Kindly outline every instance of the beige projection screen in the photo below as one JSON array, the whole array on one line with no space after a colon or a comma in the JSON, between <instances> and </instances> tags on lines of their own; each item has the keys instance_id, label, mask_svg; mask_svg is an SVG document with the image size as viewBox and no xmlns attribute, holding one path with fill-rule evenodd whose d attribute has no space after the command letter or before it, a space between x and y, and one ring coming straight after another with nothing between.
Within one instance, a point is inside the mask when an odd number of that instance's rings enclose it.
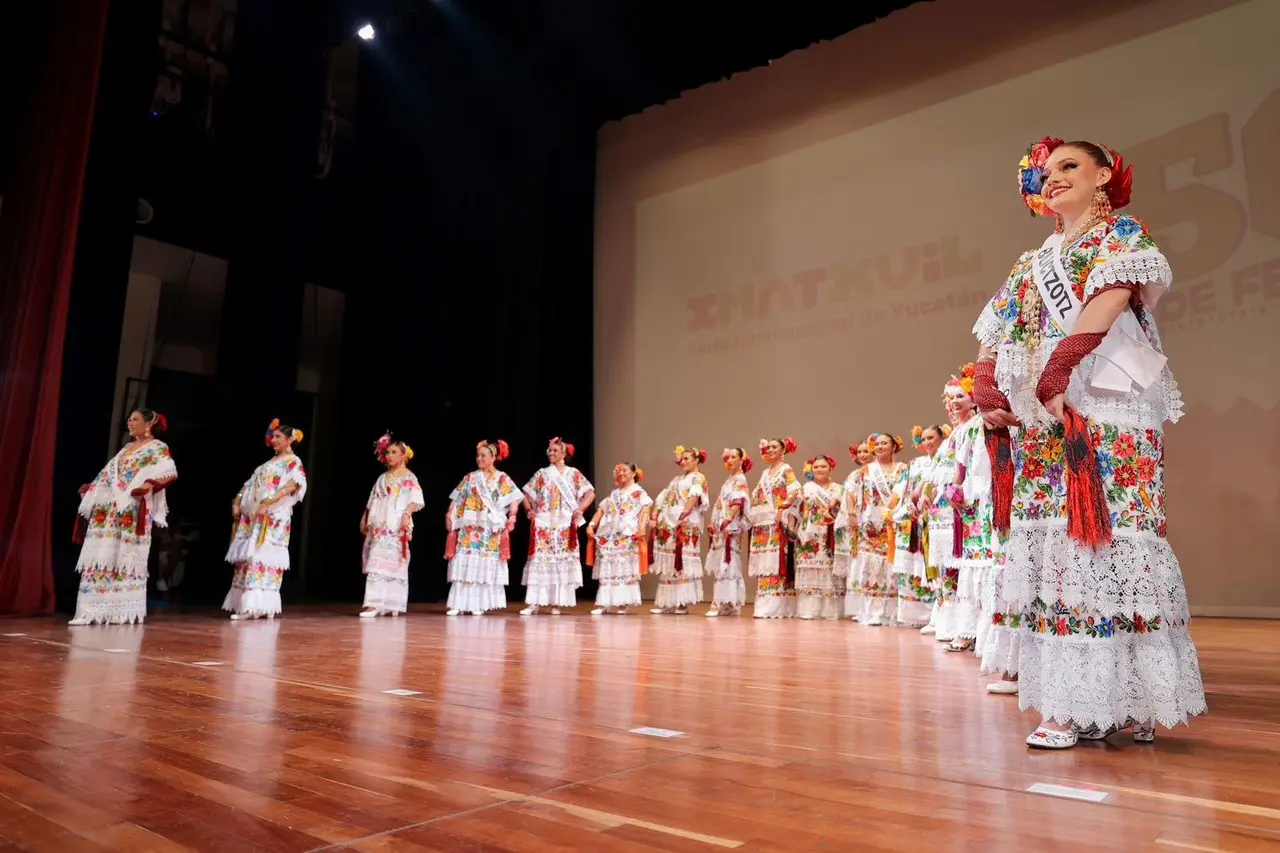
<instances>
[{"instance_id":1,"label":"beige projection screen","mask_svg":"<svg viewBox=\"0 0 1280 853\"><path fill-rule=\"evenodd\" d=\"M754 449L761 436L795 435L802 449L793 462L830 452L848 472L847 445L874 430L907 435L912 426L942 419L941 388L948 374L975 354L971 323L1022 250L1040 244L1050 224L1030 217L1016 196L1016 163L1028 142L1045 134L1102 141L1117 147L1135 166L1134 213L1149 223L1172 264L1175 287L1159 306L1160 327L1187 405L1187 417L1169 430L1167 473L1171 539L1183 564L1193 608L1202 615L1280 616L1279 534L1280 251L1280 2L1079 2L1064 29L1026 21L1018 2L942 1L913 7L865 28L605 128L600 136L596 276L596 483L607 495L613 463L626 459L644 466L651 495L676 473L669 452L677 443L708 448L713 489L724 480L717 459L727 444Z\"/></svg>"}]
</instances>

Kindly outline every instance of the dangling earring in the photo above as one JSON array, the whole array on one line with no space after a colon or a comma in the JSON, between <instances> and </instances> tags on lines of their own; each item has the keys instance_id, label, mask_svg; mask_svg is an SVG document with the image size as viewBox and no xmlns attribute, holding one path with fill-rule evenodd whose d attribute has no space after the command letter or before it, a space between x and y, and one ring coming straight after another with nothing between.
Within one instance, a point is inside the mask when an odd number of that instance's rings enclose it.
<instances>
[{"instance_id":1,"label":"dangling earring","mask_svg":"<svg viewBox=\"0 0 1280 853\"><path fill-rule=\"evenodd\" d=\"M1091 203L1091 207L1090 214L1092 219L1097 220L1107 219L1112 215L1113 211L1110 199L1105 190L1102 186L1098 186L1095 190Z\"/></svg>"},{"instance_id":2,"label":"dangling earring","mask_svg":"<svg viewBox=\"0 0 1280 853\"><path fill-rule=\"evenodd\" d=\"M1060 215L1055 217L1055 227L1054 234L1062 234L1064 230L1063 220Z\"/></svg>"}]
</instances>

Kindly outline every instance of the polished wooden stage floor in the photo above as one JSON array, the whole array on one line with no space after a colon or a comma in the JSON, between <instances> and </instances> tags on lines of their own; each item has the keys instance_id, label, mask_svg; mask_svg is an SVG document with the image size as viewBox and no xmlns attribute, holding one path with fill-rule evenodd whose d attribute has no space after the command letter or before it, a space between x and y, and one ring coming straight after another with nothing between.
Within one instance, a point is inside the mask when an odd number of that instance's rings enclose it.
<instances>
[{"instance_id":1,"label":"polished wooden stage floor","mask_svg":"<svg viewBox=\"0 0 1280 853\"><path fill-rule=\"evenodd\" d=\"M1032 752L1022 742L1036 719L1018 712L1016 698L985 695L975 662L911 631L831 623L639 615L591 618L581 615L445 617L434 611L370 621L336 610L294 610L274 622L234 623L206 614L151 619L144 628L67 628L62 620L0 621L0 851L492 851L683 851L1280 850L1280 623L1201 619L1195 625L1211 713L1145 747L1123 737L1061 753ZM1027 792L1039 782L1106 794L1100 804ZM670 739L631 733L641 726L680 731Z\"/></svg>"}]
</instances>

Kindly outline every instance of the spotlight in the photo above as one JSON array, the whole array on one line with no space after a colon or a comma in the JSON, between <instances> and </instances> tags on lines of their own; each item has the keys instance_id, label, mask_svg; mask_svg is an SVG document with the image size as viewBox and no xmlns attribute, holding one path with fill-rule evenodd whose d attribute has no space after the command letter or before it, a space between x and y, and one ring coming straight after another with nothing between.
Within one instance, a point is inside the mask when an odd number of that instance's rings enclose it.
<instances>
[{"instance_id":1,"label":"spotlight","mask_svg":"<svg viewBox=\"0 0 1280 853\"><path fill-rule=\"evenodd\" d=\"M357 30L357 34L361 39L366 41L373 40L375 36L375 31L373 25L370 23L366 23Z\"/></svg>"}]
</instances>

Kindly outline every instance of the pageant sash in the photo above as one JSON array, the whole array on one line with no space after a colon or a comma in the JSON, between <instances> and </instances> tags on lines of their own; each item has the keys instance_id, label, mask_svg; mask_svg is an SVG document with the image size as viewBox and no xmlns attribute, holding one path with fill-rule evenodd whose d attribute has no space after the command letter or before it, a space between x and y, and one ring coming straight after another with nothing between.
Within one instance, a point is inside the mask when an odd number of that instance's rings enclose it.
<instances>
[{"instance_id":1,"label":"pageant sash","mask_svg":"<svg viewBox=\"0 0 1280 853\"><path fill-rule=\"evenodd\" d=\"M1052 234L1045 241L1040 249L1035 253L1033 263L1033 277L1043 302L1048 309L1054 323L1064 336L1070 335L1083 309L1083 303L1076 296L1069 277L1062 263L1061 252L1063 241L1063 234Z\"/></svg>"},{"instance_id":2,"label":"pageant sash","mask_svg":"<svg viewBox=\"0 0 1280 853\"><path fill-rule=\"evenodd\" d=\"M1150 345L1132 309L1125 308L1094 353L1098 356L1089 383L1094 390L1107 394L1120 395L1143 392L1159 378L1168 359ZM1055 324L1064 336L1071 334L1085 306L1077 296L1062 262L1063 234L1052 234L1034 255L1032 269L1034 282Z\"/></svg>"},{"instance_id":3,"label":"pageant sash","mask_svg":"<svg viewBox=\"0 0 1280 853\"><path fill-rule=\"evenodd\" d=\"M473 487L483 504L487 518L494 529L505 528L507 521L506 513L498 504L498 489L501 483L501 474L495 476L492 488L481 472L473 472Z\"/></svg>"},{"instance_id":4,"label":"pageant sash","mask_svg":"<svg viewBox=\"0 0 1280 853\"><path fill-rule=\"evenodd\" d=\"M547 474L547 478L560 493L564 502L570 507L569 511L572 515L577 513L579 500L571 482L567 475L561 472L554 466L548 466L545 470ZM580 517L576 526L581 527L586 521Z\"/></svg>"},{"instance_id":5,"label":"pageant sash","mask_svg":"<svg viewBox=\"0 0 1280 853\"><path fill-rule=\"evenodd\" d=\"M1122 395L1144 392L1158 380L1166 365L1168 359L1147 343L1145 334L1132 310L1127 307L1094 351L1096 358L1089 384L1097 391Z\"/></svg>"},{"instance_id":6,"label":"pageant sash","mask_svg":"<svg viewBox=\"0 0 1280 853\"><path fill-rule=\"evenodd\" d=\"M873 461L866 466L866 471L872 485L884 507L887 511L892 498L892 489L883 470L883 466L877 461Z\"/></svg>"}]
</instances>

